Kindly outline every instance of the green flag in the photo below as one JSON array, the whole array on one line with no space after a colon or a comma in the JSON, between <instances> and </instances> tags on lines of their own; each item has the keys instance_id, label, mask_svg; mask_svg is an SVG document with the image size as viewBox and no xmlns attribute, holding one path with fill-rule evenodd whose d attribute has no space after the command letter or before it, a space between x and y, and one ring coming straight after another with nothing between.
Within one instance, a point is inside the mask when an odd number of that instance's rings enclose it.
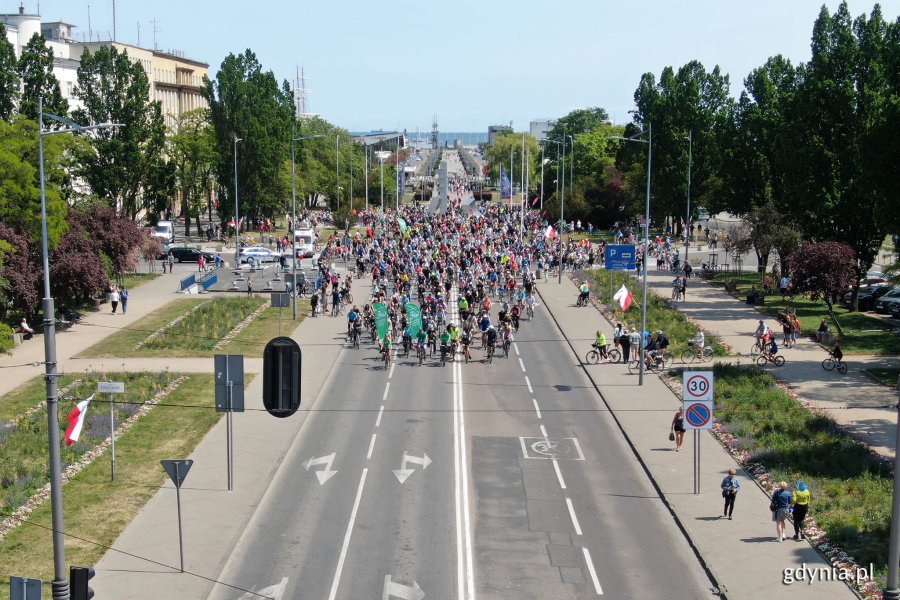
<instances>
[{"instance_id":1,"label":"green flag","mask_svg":"<svg viewBox=\"0 0 900 600\"><path fill-rule=\"evenodd\" d=\"M409 323L412 337L415 338L423 326L421 315L421 309L418 305L411 303L406 303L405 309L409 319Z\"/></svg>"},{"instance_id":2,"label":"green flag","mask_svg":"<svg viewBox=\"0 0 900 600\"><path fill-rule=\"evenodd\" d=\"M378 338L382 339L387 335L389 327L389 322L387 306L382 303L374 303L375 319L377 334Z\"/></svg>"},{"instance_id":3,"label":"green flag","mask_svg":"<svg viewBox=\"0 0 900 600\"><path fill-rule=\"evenodd\" d=\"M405 233L408 227L406 221L402 218L398 217L397 220L401 233Z\"/></svg>"}]
</instances>

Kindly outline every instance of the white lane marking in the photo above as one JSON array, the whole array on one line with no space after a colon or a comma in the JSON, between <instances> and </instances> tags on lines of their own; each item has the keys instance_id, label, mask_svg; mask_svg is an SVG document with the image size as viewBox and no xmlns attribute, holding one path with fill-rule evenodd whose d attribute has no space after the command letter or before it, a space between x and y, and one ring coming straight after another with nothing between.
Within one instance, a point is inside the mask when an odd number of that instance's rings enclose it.
<instances>
[{"instance_id":1,"label":"white lane marking","mask_svg":"<svg viewBox=\"0 0 900 600\"><path fill-rule=\"evenodd\" d=\"M366 457L366 460L370 460L373 450L376 439L376 434L373 433L371 439L368 449Z\"/></svg>"},{"instance_id":2,"label":"white lane marking","mask_svg":"<svg viewBox=\"0 0 900 600\"><path fill-rule=\"evenodd\" d=\"M386 385L383 395L382 401L386 401L389 391L390 386L390 382L387 382Z\"/></svg>"},{"instance_id":3,"label":"white lane marking","mask_svg":"<svg viewBox=\"0 0 900 600\"><path fill-rule=\"evenodd\" d=\"M526 375L525 379L529 392L529 393L533 393L533 389L529 378Z\"/></svg>"},{"instance_id":4,"label":"white lane marking","mask_svg":"<svg viewBox=\"0 0 900 600\"><path fill-rule=\"evenodd\" d=\"M575 531L576 535L582 535L582 531L578 520L574 510L573 504L570 498L566 496L566 502Z\"/></svg>"},{"instance_id":5,"label":"white lane marking","mask_svg":"<svg viewBox=\"0 0 900 600\"><path fill-rule=\"evenodd\" d=\"M548 438L548 435L546 430L543 424L542 425L541 423L540 428L542 435L544 438Z\"/></svg>"},{"instance_id":6,"label":"white lane marking","mask_svg":"<svg viewBox=\"0 0 900 600\"><path fill-rule=\"evenodd\" d=\"M560 485L563 490L568 489L562 475L557 459L552 459L553 466L555 470Z\"/></svg>"},{"instance_id":7,"label":"white lane marking","mask_svg":"<svg viewBox=\"0 0 900 600\"><path fill-rule=\"evenodd\" d=\"M339 583L355 521L357 514L367 474L367 468L363 468L360 482L351 513L341 550L333 582L329 596L329 600L334 600L336 596Z\"/></svg>"},{"instance_id":8,"label":"white lane marking","mask_svg":"<svg viewBox=\"0 0 900 600\"><path fill-rule=\"evenodd\" d=\"M604 595L589 551L586 547L583 547L583 551L588 569L596 592L599 595Z\"/></svg>"},{"instance_id":9,"label":"white lane marking","mask_svg":"<svg viewBox=\"0 0 900 600\"><path fill-rule=\"evenodd\" d=\"M513 346L514 349L518 357L519 354L520 356L520 352L518 348L517 343L514 343Z\"/></svg>"},{"instance_id":10,"label":"white lane marking","mask_svg":"<svg viewBox=\"0 0 900 600\"><path fill-rule=\"evenodd\" d=\"M389 379L392 377L396 363L392 362L391 367L389 374Z\"/></svg>"},{"instance_id":11,"label":"white lane marking","mask_svg":"<svg viewBox=\"0 0 900 600\"><path fill-rule=\"evenodd\" d=\"M319 457L312 457L302 464L307 472L312 466L325 465L325 469L320 471L315 471L320 485L322 485L338 472L331 469L336 455L336 453L331 453L330 455Z\"/></svg>"},{"instance_id":12,"label":"white lane marking","mask_svg":"<svg viewBox=\"0 0 900 600\"><path fill-rule=\"evenodd\" d=\"M542 419L542 416L540 408L536 399L532 398L533 402L537 415L537 419Z\"/></svg>"},{"instance_id":13,"label":"white lane marking","mask_svg":"<svg viewBox=\"0 0 900 600\"><path fill-rule=\"evenodd\" d=\"M523 362L521 358L518 359L520 366L520 367L523 373L527 371L526 370Z\"/></svg>"},{"instance_id":14,"label":"white lane marking","mask_svg":"<svg viewBox=\"0 0 900 600\"><path fill-rule=\"evenodd\" d=\"M380 424L382 417L384 409L384 406L382 405L379 410L376 420L375 426L376 428L380 426Z\"/></svg>"},{"instance_id":15,"label":"white lane marking","mask_svg":"<svg viewBox=\"0 0 900 600\"><path fill-rule=\"evenodd\" d=\"M465 600L465 569L463 547L462 514L460 475L459 430L459 421L460 413L458 405L458 392L454 377L452 389L454 422L454 482L455 504L455 522L457 557L457 587L459 600Z\"/></svg>"},{"instance_id":16,"label":"white lane marking","mask_svg":"<svg viewBox=\"0 0 900 600\"><path fill-rule=\"evenodd\" d=\"M476 596L475 591L473 557L473 549L468 488L467 458L465 424L464 413L465 415L463 385L462 387L461 367L460 363L454 363L456 370L456 383L458 390L458 397L460 417L460 452L462 471L461 475L463 487L463 511L466 553L466 575L469 600L475 600Z\"/></svg>"},{"instance_id":17,"label":"white lane marking","mask_svg":"<svg viewBox=\"0 0 900 600\"><path fill-rule=\"evenodd\" d=\"M283 577L280 583L262 588L255 592L247 592L241 596L240 600L254 600L259 597L268 598L274 600L282 600L285 589L288 582L288 577Z\"/></svg>"}]
</instances>

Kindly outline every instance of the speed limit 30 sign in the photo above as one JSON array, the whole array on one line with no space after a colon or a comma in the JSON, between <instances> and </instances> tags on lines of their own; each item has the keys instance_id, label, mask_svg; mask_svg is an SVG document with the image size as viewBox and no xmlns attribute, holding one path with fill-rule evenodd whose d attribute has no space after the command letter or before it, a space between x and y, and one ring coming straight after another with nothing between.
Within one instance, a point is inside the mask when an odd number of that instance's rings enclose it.
<instances>
[{"instance_id":1,"label":"speed limit 30 sign","mask_svg":"<svg viewBox=\"0 0 900 600\"><path fill-rule=\"evenodd\" d=\"M683 374L683 399L685 402L694 401L705 401L709 402L713 401L714 384L712 371L685 371Z\"/></svg>"}]
</instances>

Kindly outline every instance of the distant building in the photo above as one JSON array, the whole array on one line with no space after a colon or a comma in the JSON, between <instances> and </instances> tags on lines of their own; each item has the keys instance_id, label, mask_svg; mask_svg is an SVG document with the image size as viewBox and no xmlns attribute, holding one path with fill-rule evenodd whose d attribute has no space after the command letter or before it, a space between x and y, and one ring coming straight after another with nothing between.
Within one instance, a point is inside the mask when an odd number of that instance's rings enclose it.
<instances>
[{"instance_id":1,"label":"distant building","mask_svg":"<svg viewBox=\"0 0 900 600\"><path fill-rule=\"evenodd\" d=\"M531 121L529 129L530 135L539 141L545 140L547 135L556 125L556 120L546 119L541 119L537 120Z\"/></svg>"},{"instance_id":2,"label":"distant building","mask_svg":"<svg viewBox=\"0 0 900 600\"><path fill-rule=\"evenodd\" d=\"M166 52L142 48L121 42L105 41L78 42L73 37L75 25L59 21L41 23L41 15L27 14L22 6L16 14L0 14L0 21L7 29L6 37L13 47L17 58L21 56L22 50L36 33L43 34L47 46L53 50L54 60L54 74L59 82L62 95L68 102L70 109L80 108L82 104L75 94L80 58L86 49L93 53L103 46L113 46L120 52L127 52L130 59L140 64L147 74L150 84L149 99L161 101L163 115L167 125L172 126L180 114L196 108L205 108L207 105L200 92L203 79L208 73L208 64L187 58L177 51Z\"/></svg>"},{"instance_id":3,"label":"distant building","mask_svg":"<svg viewBox=\"0 0 900 600\"><path fill-rule=\"evenodd\" d=\"M512 126L498 125L493 125L488 127L488 145L493 147L495 139L498 134L509 133L513 132Z\"/></svg>"}]
</instances>

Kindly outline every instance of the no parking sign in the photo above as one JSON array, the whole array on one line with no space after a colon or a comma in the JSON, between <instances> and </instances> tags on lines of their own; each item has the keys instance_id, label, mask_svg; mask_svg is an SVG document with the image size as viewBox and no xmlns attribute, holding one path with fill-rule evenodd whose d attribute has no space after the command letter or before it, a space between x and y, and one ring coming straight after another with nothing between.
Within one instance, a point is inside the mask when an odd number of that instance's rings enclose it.
<instances>
[{"instance_id":1,"label":"no parking sign","mask_svg":"<svg viewBox=\"0 0 900 600\"><path fill-rule=\"evenodd\" d=\"M711 429L713 420L713 403L700 401L699 402L691 401L684 401L684 419L683 423L686 430L695 429Z\"/></svg>"}]
</instances>

